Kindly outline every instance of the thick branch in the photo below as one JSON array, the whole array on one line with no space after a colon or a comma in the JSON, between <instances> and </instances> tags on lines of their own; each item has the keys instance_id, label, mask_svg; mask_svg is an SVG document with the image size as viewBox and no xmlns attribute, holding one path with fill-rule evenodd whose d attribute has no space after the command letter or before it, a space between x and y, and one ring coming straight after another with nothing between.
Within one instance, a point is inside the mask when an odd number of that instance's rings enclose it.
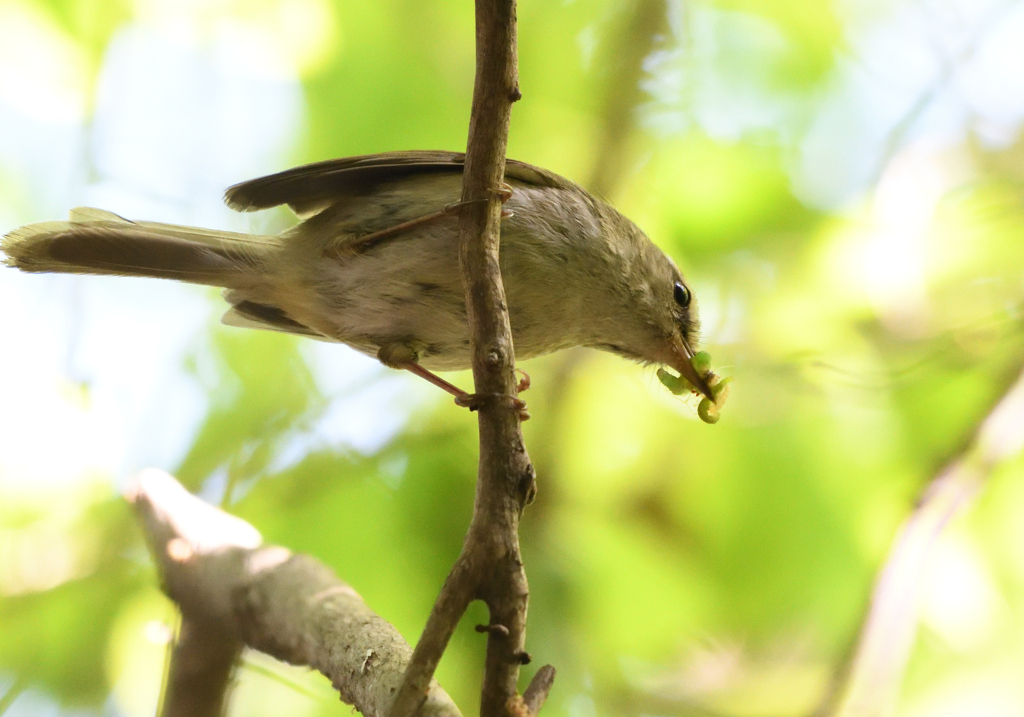
<instances>
[{"instance_id":1,"label":"thick branch","mask_svg":"<svg viewBox=\"0 0 1024 717\"><path fill-rule=\"evenodd\" d=\"M476 394L485 399L479 411L480 459L474 514L462 552L429 618L389 717L411 717L422 699L423 690L467 605L474 598L483 599L491 610L481 709L482 717L505 717L523 703L517 693L518 668L528 659L524 651L528 587L519 551L518 530L520 514L534 491L534 470L527 455L520 428L520 414L514 400L516 393L513 344L499 262L501 203L498 191L503 180L511 106L519 97L516 55L516 8L514 0L476 0L476 77L463 182L462 207L460 214L460 258L473 351L473 368Z\"/></svg>"},{"instance_id":2,"label":"thick branch","mask_svg":"<svg viewBox=\"0 0 1024 717\"><path fill-rule=\"evenodd\" d=\"M173 656L163 717L220 715L233 662L244 644L290 663L311 666L327 676L345 701L369 717L385 714L412 654L409 646L389 623L375 614L354 591L317 560L277 547L263 547L260 535L252 526L190 495L172 476L150 469L136 478L126 497L135 505L168 594L182 609L182 631ZM460 711L436 683L427 685L421 716L459 717Z\"/></svg>"}]
</instances>

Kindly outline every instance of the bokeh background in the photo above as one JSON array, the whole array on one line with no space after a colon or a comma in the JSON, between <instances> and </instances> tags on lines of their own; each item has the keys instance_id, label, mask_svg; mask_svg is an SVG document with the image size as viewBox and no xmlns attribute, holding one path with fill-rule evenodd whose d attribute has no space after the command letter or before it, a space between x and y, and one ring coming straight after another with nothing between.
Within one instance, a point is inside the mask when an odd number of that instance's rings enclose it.
<instances>
[{"instance_id":1,"label":"bokeh background","mask_svg":"<svg viewBox=\"0 0 1024 717\"><path fill-rule=\"evenodd\" d=\"M705 345L735 383L720 424L707 427L646 368L583 349L523 363L534 379L525 438L539 474L539 498L526 512L521 535L532 590L528 651L560 670L545 715L811 715L837 692L887 551L927 486L961 452L1024 367L1024 3L988 0L520 0L518 21L523 100L514 106L509 155L562 173L611 200L678 261L699 297ZM167 469L205 498L249 520L271 541L320 557L414 642L469 523L476 461L475 418L435 390L339 346L223 327L216 291L145 280L20 274L0 269L0 714L152 716L175 621L120 489L143 466ZM265 232L289 226L286 212L234 215L219 202L228 184L307 161L399 149L464 149L474 68L472 2L463 0L0 0L0 232L92 204L134 218ZM1023 715L1024 706L1024 462L1015 448L1024 420L1013 414L1001 424L1010 448L982 465L971 498L928 541L909 577L917 603L902 618L914 641L890 714L918 717ZM252 654L240 669L231 715L347 715L322 677ZM475 713L485 643L471 628L485 614L473 606L437 674L467 714Z\"/></svg>"}]
</instances>

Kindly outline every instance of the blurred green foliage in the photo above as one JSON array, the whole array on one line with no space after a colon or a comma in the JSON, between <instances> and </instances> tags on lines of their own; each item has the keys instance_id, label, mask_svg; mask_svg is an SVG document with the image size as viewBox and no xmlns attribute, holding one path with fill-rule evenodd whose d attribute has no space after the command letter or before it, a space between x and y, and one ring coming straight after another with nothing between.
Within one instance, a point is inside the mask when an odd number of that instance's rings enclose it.
<instances>
[{"instance_id":1,"label":"blurred green foliage","mask_svg":"<svg viewBox=\"0 0 1024 717\"><path fill-rule=\"evenodd\" d=\"M526 441L539 473L539 497L524 516L522 539L531 589L528 678L538 664L554 663L560 672L545 715L798 715L812 712L850 648L890 541L924 486L963 446L1024 364L1020 309L1024 272L1022 144L992 149L969 135L927 155L899 192L873 182L853 207L812 207L792 190L793 159L811 104L825 92L848 48L850 18L829 1L654 3L647 0L520 1L519 22L522 101L514 107L509 155L547 167L587 184L612 153L625 157L605 193L680 262L696 289L709 351L735 382L720 424L697 422L694 408L660 389L652 370L581 350L534 360ZM298 458L283 459L338 400L319 388L297 338L207 326L187 367L208 398L208 410L181 465L167 467L188 486L252 522L268 540L324 560L413 642L469 525L476 463L475 419L443 399L413 408L400 433L375 452L304 442ZM0 694L15 676L68 708L151 714L159 684L160 626L170 620L131 517L105 476L91 476L86 490L0 496L0 602ZM474 70L472 2L326 0L315 5L330 43L300 70L308 117L294 162L399 149L464 148ZM1000 467L975 511L950 529L949 545L990 599L959 608L987 620L964 642L948 637L961 614L928 613L900 709L922 715L950 683L969 691L1023 667L1024 603L1024 464L1017 458ZM688 119L667 127L658 121L664 100L614 84L618 63L640 63L644 88L676 70L630 48L683 54L694 75L713 71L724 87L739 77L757 84L758 96L797 104L770 127L726 137L703 123L680 89ZM316 675L275 665L242 670L233 714L348 715ZM148 3L41 0L36 7L76 42L96 73L115 30L145 14ZM471 628L486 616L474 605L446 654L437 677L469 715L475 711L485 643ZM916 230L900 219L918 178L944 172L951 177ZM628 17L651 9L670 13L664 35L630 38ZM210 4L227 19L289 10L289 3L267 0L254 9L242 3ZM721 56L688 52L689 36L708 26ZM623 114L614 105L619 94L639 99ZM0 167L3 186L18 185L13 171ZM627 124L609 135L610 116Z\"/></svg>"}]
</instances>

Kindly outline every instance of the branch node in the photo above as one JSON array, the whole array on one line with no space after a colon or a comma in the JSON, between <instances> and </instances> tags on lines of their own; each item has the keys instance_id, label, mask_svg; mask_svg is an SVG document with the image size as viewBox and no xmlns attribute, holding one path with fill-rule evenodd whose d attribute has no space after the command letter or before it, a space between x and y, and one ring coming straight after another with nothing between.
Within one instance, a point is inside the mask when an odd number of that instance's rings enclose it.
<instances>
[{"instance_id":1,"label":"branch node","mask_svg":"<svg viewBox=\"0 0 1024 717\"><path fill-rule=\"evenodd\" d=\"M523 699L520 695L516 694L508 699L505 712L511 717L534 717L530 712Z\"/></svg>"},{"instance_id":2,"label":"branch node","mask_svg":"<svg viewBox=\"0 0 1024 717\"><path fill-rule=\"evenodd\" d=\"M522 665L528 665L532 660L532 656L528 652L524 651L520 651L514 654L514 658Z\"/></svg>"},{"instance_id":3,"label":"branch node","mask_svg":"<svg viewBox=\"0 0 1024 717\"><path fill-rule=\"evenodd\" d=\"M510 101L513 103L518 101L522 99L522 93L517 83L513 88L509 96Z\"/></svg>"},{"instance_id":4,"label":"branch node","mask_svg":"<svg viewBox=\"0 0 1024 717\"><path fill-rule=\"evenodd\" d=\"M476 632L481 633L497 634L507 638L510 633L506 626L499 624L489 624L487 625L477 625L475 628Z\"/></svg>"}]
</instances>

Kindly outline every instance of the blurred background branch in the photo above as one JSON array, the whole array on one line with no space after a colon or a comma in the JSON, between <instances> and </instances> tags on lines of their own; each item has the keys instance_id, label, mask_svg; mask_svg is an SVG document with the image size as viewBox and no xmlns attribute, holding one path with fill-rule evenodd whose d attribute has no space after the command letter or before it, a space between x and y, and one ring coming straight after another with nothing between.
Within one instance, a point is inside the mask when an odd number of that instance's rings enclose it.
<instances>
[{"instance_id":1,"label":"blurred background branch","mask_svg":"<svg viewBox=\"0 0 1024 717\"><path fill-rule=\"evenodd\" d=\"M611 23L616 31L610 33L602 48L604 81L601 102L598 112L598 137L595 145L598 149L586 186L594 195L611 200L631 158L629 143L637 124L637 113L648 98L641 85L646 75L644 64L656 48L663 47L669 42L668 6L666 0L628 0L615 8L615 16Z\"/></svg>"},{"instance_id":2,"label":"blurred background branch","mask_svg":"<svg viewBox=\"0 0 1024 717\"><path fill-rule=\"evenodd\" d=\"M5 714L8 709L21 694L29 687L29 683L27 679L19 679L6 687L2 697L0 697L0 715Z\"/></svg>"},{"instance_id":3,"label":"blurred background branch","mask_svg":"<svg viewBox=\"0 0 1024 717\"><path fill-rule=\"evenodd\" d=\"M919 625L925 571L934 546L948 523L964 510L996 469L1024 449L1024 376L1020 376L980 425L969 447L941 471L928 486L914 510L901 527L874 590L869 611L836 709L826 712L841 717L872 717L891 714L898 697Z\"/></svg>"}]
</instances>

